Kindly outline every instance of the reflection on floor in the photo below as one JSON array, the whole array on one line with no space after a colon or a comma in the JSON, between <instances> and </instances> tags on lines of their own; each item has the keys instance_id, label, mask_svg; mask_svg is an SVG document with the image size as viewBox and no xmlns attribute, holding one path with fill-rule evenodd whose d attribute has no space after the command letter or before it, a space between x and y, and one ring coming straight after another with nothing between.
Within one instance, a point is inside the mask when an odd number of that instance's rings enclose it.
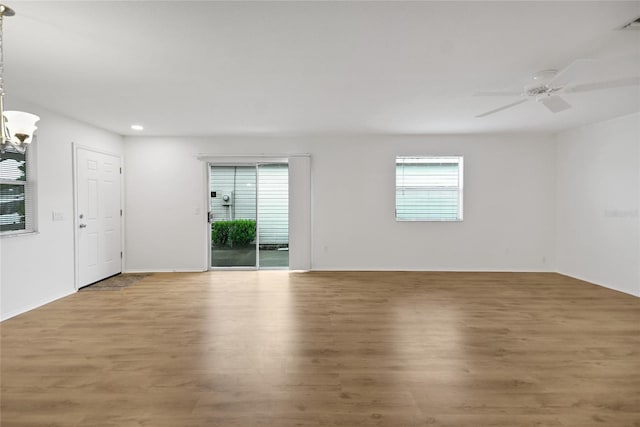
<instances>
[{"instance_id":1,"label":"reflection on floor","mask_svg":"<svg viewBox=\"0 0 640 427\"><path fill-rule=\"evenodd\" d=\"M294 273L287 271L219 271L203 273L162 273L149 276L121 292L80 292L2 322L2 351L0 355L0 426L122 427L137 426L164 427L553 427L638 426L640 363L640 299L553 273L330 272Z\"/></svg>"}]
</instances>

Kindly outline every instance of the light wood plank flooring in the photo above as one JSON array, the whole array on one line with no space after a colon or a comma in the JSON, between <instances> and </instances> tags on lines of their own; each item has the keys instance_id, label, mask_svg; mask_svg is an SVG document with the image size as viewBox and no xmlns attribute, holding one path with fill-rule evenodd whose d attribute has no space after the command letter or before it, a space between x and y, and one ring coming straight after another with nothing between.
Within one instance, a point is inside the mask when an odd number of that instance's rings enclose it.
<instances>
[{"instance_id":1,"label":"light wood plank flooring","mask_svg":"<svg viewBox=\"0 0 640 427\"><path fill-rule=\"evenodd\" d=\"M153 275L120 292L81 292L2 323L1 386L1 427L27 426L156 427L219 426L223 427L356 426L640 426L640 299L555 274L358 272L342 273L264 271Z\"/></svg>"}]
</instances>

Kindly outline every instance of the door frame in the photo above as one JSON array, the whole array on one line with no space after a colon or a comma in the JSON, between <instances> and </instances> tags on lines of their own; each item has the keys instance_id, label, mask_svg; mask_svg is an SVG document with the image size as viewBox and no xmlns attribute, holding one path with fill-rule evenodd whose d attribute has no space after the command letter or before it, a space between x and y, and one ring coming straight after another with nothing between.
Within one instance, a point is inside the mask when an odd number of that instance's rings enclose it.
<instances>
[{"instance_id":1,"label":"door frame","mask_svg":"<svg viewBox=\"0 0 640 427\"><path fill-rule=\"evenodd\" d=\"M309 271L313 269L312 261L313 257L313 229L312 200L313 186L311 154L307 153L247 154L234 154L200 153L195 155L196 159L202 162L202 193L201 206L204 212L208 212L210 208L209 200L210 194L209 163L217 163L222 164L256 162L289 163L289 271ZM211 267L211 229L207 216L203 214L201 247L203 258L203 271L209 271ZM297 178L291 181L292 176Z\"/></svg>"},{"instance_id":2,"label":"door frame","mask_svg":"<svg viewBox=\"0 0 640 427\"><path fill-rule=\"evenodd\" d=\"M259 269L259 241L258 237L259 227L257 219L258 217L258 186L257 163L253 163L244 161L246 162L207 162L207 204L206 213L208 232L208 270L211 271L237 270L244 271L254 271ZM211 168L214 167L252 167L256 168L256 206L255 210L256 220L256 238L255 249L256 251L255 266L243 266L213 267L212 264L212 241L211 222L209 222L209 213L211 210Z\"/></svg>"},{"instance_id":3,"label":"door frame","mask_svg":"<svg viewBox=\"0 0 640 427\"><path fill-rule=\"evenodd\" d=\"M122 254L120 265L121 272L123 272L125 267L124 256L125 250L124 246L125 226L124 217L125 213L123 208L124 204L124 173L122 161L123 157L122 154L111 152L72 142L73 188L73 224L74 246L74 290L79 291L79 234L78 189L78 150L85 150L100 154L116 157L119 161L119 167L121 172L120 185L120 207L122 211L120 218L120 246Z\"/></svg>"},{"instance_id":4,"label":"door frame","mask_svg":"<svg viewBox=\"0 0 640 427\"><path fill-rule=\"evenodd\" d=\"M269 165L278 165L287 164L287 205L290 201L290 197L288 189L289 183L289 175L288 171L289 165L289 159L281 161L260 161L255 163L256 171L256 227L257 245L256 250L257 254L257 258L256 262L257 266L256 270L289 270L289 261L286 267L273 266L267 267L260 267L260 250L259 245L260 225L259 216L260 210L259 197L260 187L259 183L260 177L260 166ZM289 225L289 211L287 211L287 228ZM288 233L287 242L288 248L290 239ZM287 247L288 254L290 253Z\"/></svg>"},{"instance_id":5,"label":"door frame","mask_svg":"<svg viewBox=\"0 0 640 427\"><path fill-rule=\"evenodd\" d=\"M202 157L199 159L204 160L206 171L205 175L206 179L206 195L205 199L207 216L205 215L207 231L207 271L213 271L235 270L246 271L251 271L260 270L259 257L259 240L258 205L259 183L259 165L270 164L289 164L289 156L235 156L218 156ZM212 267L212 257L211 248L212 244L211 227L208 217L208 213L211 208L211 190L210 186L211 180L211 166L248 166L256 168L256 265L253 267L244 266L236 267ZM272 270L288 270L288 267L284 268L274 267L276 268L261 268Z\"/></svg>"}]
</instances>

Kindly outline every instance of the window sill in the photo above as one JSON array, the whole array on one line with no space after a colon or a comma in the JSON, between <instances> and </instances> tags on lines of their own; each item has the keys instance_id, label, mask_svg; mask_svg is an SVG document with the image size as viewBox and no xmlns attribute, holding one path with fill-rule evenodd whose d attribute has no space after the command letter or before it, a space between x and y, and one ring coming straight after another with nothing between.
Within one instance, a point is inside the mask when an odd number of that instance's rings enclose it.
<instances>
[{"instance_id":1,"label":"window sill","mask_svg":"<svg viewBox=\"0 0 640 427\"><path fill-rule=\"evenodd\" d=\"M427 222L434 223L452 222L457 223L465 221L462 219L400 219L396 218L395 222Z\"/></svg>"},{"instance_id":2,"label":"window sill","mask_svg":"<svg viewBox=\"0 0 640 427\"><path fill-rule=\"evenodd\" d=\"M31 236L40 234L39 231L28 231L10 232L11 231L7 232L0 233L0 239L8 238L12 238L26 236Z\"/></svg>"}]
</instances>

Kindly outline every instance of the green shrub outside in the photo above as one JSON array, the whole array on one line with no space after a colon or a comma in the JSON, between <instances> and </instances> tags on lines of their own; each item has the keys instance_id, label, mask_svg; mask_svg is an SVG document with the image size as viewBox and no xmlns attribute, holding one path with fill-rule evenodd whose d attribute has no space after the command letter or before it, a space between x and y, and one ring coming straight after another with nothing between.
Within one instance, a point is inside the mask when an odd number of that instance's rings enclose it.
<instances>
[{"instance_id":1,"label":"green shrub outside","mask_svg":"<svg viewBox=\"0 0 640 427\"><path fill-rule=\"evenodd\" d=\"M215 245L219 246L223 246L227 245L233 247L248 246L256 237L256 221L248 219L237 219L239 220L223 221L218 221L212 224L212 240Z\"/></svg>"},{"instance_id":2,"label":"green shrub outside","mask_svg":"<svg viewBox=\"0 0 640 427\"><path fill-rule=\"evenodd\" d=\"M256 221L247 219L241 219L233 221L229 231L229 238L232 247L242 246L246 246L250 244L256 237Z\"/></svg>"},{"instance_id":3,"label":"green shrub outside","mask_svg":"<svg viewBox=\"0 0 640 427\"><path fill-rule=\"evenodd\" d=\"M222 246L226 245L229 237L229 231L232 221L220 221L212 223L212 240L214 244L218 246Z\"/></svg>"}]
</instances>

